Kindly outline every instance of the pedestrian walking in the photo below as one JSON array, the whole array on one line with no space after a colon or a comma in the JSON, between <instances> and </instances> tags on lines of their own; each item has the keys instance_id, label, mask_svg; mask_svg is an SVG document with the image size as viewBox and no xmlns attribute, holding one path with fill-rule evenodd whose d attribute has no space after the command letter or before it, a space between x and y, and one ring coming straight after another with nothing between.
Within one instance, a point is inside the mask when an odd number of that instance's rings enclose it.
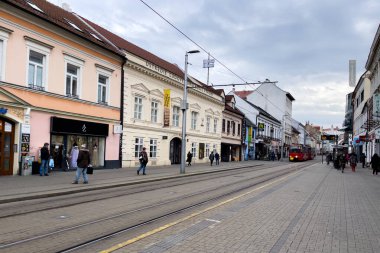
<instances>
[{"instance_id":1,"label":"pedestrian walking","mask_svg":"<svg viewBox=\"0 0 380 253\"><path fill-rule=\"evenodd\" d=\"M40 175L41 176L49 176L48 171L48 165L50 157L49 147L49 143L44 143L44 145L41 149L40 154L41 158Z\"/></svg>"},{"instance_id":2,"label":"pedestrian walking","mask_svg":"<svg viewBox=\"0 0 380 253\"><path fill-rule=\"evenodd\" d=\"M274 161L275 159L275 154L273 150L270 152L270 157L271 161Z\"/></svg>"},{"instance_id":3,"label":"pedestrian walking","mask_svg":"<svg viewBox=\"0 0 380 253\"><path fill-rule=\"evenodd\" d=\"M343 172L344 174L345 165L346 163L345 156L343 153L339 155L339 160L342 174Z\"/></svg>"},{"instance_id":4,"label":"pedestrian walking","mask_svg":"<svg viewBox=\"0 0 380 253\"><path fill-rule=\"evenodd\" d=\"M143 149L140 153L139 156L140 166L138 170L137 169L137 174L138 176L140 172L142 169L143 175L146 175L145 170L146 170L146 166L148 162L148 156L146 150L146 149L144 146Z\"/></svg>"},{"instance_id":5,"label":"pedestrian walking","mask_svg":"<svg viewBox=\"0 0 380 253\"><path fill-rule=\"evenodd\" d=\"M216 151L215 156L214 154L216 165L219 165L219 161L220 157L219 153Z\"/></svg>"},{"instance_id":6,"label":"pedestrian walking","mask_svg":"<svg viewBox=\"0 0 380 253\"><path fill-rule=\"evenodd\" d=\"M187 158L186 162L188 163L188 166L191 166L192 158L193 156L191 152L189 151L187 154Z\"/></svg>"},{"instance_id":7,"label":"pedestrian walking","mask_svg":"<svg viewBox=\"0 0 380 253\"><path fill-rule=\"evenodd\" d=\"M363 153L361 153L360 157L360 161L362 164L362 168L365 168L365 163L366 155Z\"/></svg>"},{"instance_id":8,"label":"pedestrian walking","mask_svg":"<svg viewBox=\"0 0 380 253\"><path fill-rule=\"evenodd\" d=\"M355 172L356 167L358 160L356 155L353 151L350 155L349 162L350 160L350 165L353 172Z\"/></svg>"},{"instance_id":9,"label":"pedestrian walking","mask_svg":"<svg viewBox=\"0 0 380 253\"><path fill-rule=\"evenodd\" d=\"M213 165L214 157L214 155L213 150L209 156L209 158L211 166Z\"/></svg>"},{"instance_id":10,"label":"pedestrian walking","mask_svg":"<svg viewBox=\"0 0 380 253\"><path fill-rule=\"evenodd\" d=\"M279 152L277 152L277 158L279 162L281 158L281 153Z\"/></svg>"},{"instance_id":11,"label":"pedestrian walking","mask_svg":"<svg viewBox=\"0 0 380 253\"><path fill-rule=\"evenodd\" d=\"M379 168L380 162L380 158L377 154L376 152L372 157L371 160L371 166L373 170L373 175L378 175Z\"/></svg>"},{"instance_id":12,"label":"pedestrian walking","mask_svg":"<svg viewBox=\"0 0 380 253\"><path fill-rule=\"evenodd\" d=\"M90 153L88 149L86 149L86 144L82 144L78 154L77 163L77 167L75 181L74 179L73 184L78 184L78 183L82 174L83 177L83 182L84 184L88 184L88 180L87 169L91 164L91 160Z\"/></svg>"}]
</instances>

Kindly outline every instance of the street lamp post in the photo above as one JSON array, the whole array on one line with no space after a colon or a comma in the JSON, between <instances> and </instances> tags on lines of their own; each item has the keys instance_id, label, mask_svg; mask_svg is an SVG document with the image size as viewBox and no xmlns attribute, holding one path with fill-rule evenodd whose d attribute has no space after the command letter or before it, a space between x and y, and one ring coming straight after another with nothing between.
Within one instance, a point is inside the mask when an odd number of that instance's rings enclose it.
<instances>
[{"instance_id":1,"label":"street lamp post","mask_svg":"<svg viewBox=\"0 0 380 253\"><path fill-rule=\"evenodd\" d=\"M186 146L186 117L187 113L186 112L188 108L187 101L187 72L188 58L188 54L198 53L201 51L197 50L190 50L192 51L187 51L185 55L185 63L184 84L184 90L183 99L181 107L183 117L182 120L182 134L181 155L181 160L180 173L183 174L185 173L185 166Z\"/></svg>"}]
</instances>

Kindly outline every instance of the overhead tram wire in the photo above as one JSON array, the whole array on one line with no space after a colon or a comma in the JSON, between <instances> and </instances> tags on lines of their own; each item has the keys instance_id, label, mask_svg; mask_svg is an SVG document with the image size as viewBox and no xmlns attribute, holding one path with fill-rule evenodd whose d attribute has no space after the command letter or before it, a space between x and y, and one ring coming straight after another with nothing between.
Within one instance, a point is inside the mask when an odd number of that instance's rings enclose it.
<instances>
[{"instance_id":1,"label":"overhead tram wire","mask_svg":"<svg viewBox=\"0 0 380 253\"><path fill-rule=\"evenodd\" d=\"M203 47L193 40L178 28L174 25L168 20L159 13L145 2L143 1L145 0L140 0L140 1L160 17L171 26L180 33L197 46L203 51L208 54L209 54L209 52L203 48ZM229 68L215 57L214 56L210 54L211 57L225 68L238 78L244 82L248 82L245 80Z\"/></svg>"},{"instance_id":2,"label":"overhead tram wire","mask_svg":"<svg viewBox=\"0 0 380 253\"><path fill-rule=\"evenodd\" d=\"M204 52L208 54L210 52L206 50L200 45L183 32L168 20L149 5L143 0L140 0L141 4L142 3L155 13L162 19L166 22L181 34L198 47ZM210 54L211 57L225 68L235 76L244 82L244 84L238 84L241 85L248 85L252 86L253 84L272 83L278 83L276 82L268 82L264 81L264 82L253 83L249 83L240 76L233 71L215 57L214 56ZM273 103L267 98L259 91L257 91L263 98L269 102L283 113L285 113L283 110ZM235 86L231 84L232 85L217 85L219 86ZM216 85L212 85L215 86L217 86Z\"/></svg>"}]
</instances>

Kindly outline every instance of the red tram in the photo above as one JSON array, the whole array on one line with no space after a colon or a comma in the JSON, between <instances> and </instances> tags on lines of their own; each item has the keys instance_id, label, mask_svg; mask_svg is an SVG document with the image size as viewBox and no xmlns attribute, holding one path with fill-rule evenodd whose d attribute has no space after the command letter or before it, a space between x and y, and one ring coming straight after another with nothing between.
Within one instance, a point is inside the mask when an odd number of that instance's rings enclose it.
<instances>
[{"instance_id":1,"label":"red tram","mask_svg":"<svg viewBox=\"0 0 380 253\"><path fill-rule=\"evenodd\" d=\"M298 146L291 146L289 150L289 161L303 161L310 160L314 159L315 155L315 153L314 149L308 146L304 147Z\"/></svg>"}]
</instances>

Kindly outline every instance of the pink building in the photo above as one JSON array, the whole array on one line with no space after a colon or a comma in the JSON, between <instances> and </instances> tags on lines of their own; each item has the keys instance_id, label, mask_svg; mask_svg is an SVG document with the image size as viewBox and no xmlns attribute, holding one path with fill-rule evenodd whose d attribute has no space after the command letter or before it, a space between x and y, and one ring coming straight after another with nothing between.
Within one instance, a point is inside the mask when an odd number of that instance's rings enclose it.
<instances>
[{"instance_id":1,"label":"pink building","mask_svg":"<svg viewBox=\"0 0 380 253\"><path fill-rule=\"evenodd\" d=\"M121 88L123 84L123 67L125 59L122 53L113 45L106 40L78 15L64 10L44 0L25 1L21 0L5 0L0 2L0 73L0 175L30 174L32 162L38 160L39 150L45 142L49 143L51 154L55 161L56 170L64 167L66 157L75 142L79 145L86 144L93 157L92 163L96 166L110 168L120 167L121 99Z\"/></svg>"}]
</instances>

